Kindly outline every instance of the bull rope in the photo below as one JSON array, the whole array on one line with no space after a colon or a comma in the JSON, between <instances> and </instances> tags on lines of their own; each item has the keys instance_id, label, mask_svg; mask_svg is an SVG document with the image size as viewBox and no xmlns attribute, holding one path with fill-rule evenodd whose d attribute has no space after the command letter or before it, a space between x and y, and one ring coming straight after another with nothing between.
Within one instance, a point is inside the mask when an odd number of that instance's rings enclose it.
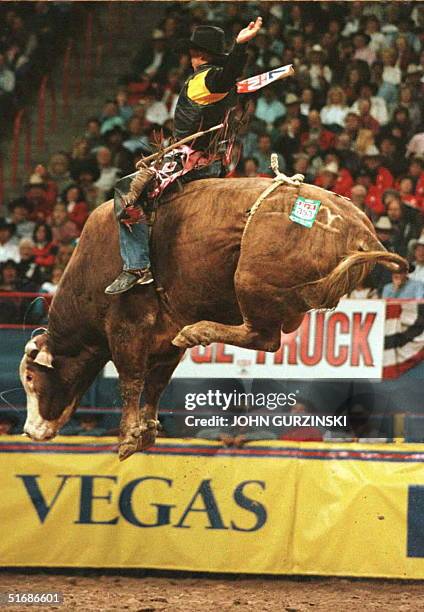
<instances>
[{"instance_id":1,"label":"bull rope","mask_svg":"<svg viewBox=\"0 0 424 612\"><path fill-rule=\"evenodd\" d=\"M248 227L253 217L262 204L265 199L279 187L284 184L297 187L298 189L296 196L297 197L304 179L303 174L296 174L291 177L289 177L279 171L278 158L277 154L273 153L271 155L271 167L276 175L273 180L272 184L267 187L259 196L256 200L253 205L248 211L248 215L241 239L240 248L241 248Z\"/></svg>"}]
</instances>

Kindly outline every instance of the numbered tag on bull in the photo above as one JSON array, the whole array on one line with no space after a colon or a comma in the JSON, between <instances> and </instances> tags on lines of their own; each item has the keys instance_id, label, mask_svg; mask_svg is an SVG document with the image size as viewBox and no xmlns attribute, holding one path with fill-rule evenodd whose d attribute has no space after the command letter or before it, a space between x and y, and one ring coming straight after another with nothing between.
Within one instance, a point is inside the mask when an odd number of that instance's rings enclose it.
<instances>
[{"instance_id":1,"label":"numbered tag on bull","mask_svg":"<svg viewBox=\"0 0 424 612\"><path fill-rule=\"evenodd\" d=\"M311 228L316 220L321 203L321 201L306 198L299 196L294 203L292 210L289 217L292 221L304 226L304 227Z\"/></svg>"}]
</instances>

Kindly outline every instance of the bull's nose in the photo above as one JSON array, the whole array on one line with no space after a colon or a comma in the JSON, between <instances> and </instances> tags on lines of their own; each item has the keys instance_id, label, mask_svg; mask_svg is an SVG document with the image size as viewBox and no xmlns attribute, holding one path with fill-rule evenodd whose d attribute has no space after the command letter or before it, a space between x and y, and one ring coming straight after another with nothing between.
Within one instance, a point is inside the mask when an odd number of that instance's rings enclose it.
<instances>
[{"instance_id":1,"label":"bull's nose","mask_svg":"<svg viewBox=\"0 0 424 612\"><path fill-rule=\"evenodd\" d=\"M56 433L50 427L42 425L37 426L30 424L25 424L24 429L24 434L31 438L32 440L37 441L43 441L50 440L55 437Z\"/></svg>"}]
</instances>

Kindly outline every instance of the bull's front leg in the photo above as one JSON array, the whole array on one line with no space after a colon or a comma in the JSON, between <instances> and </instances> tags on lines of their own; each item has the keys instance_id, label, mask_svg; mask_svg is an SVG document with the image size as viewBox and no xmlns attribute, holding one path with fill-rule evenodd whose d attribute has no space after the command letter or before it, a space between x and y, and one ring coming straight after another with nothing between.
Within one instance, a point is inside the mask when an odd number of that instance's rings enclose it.
<instances>
[{"instance_id":1,"label":"bull's front leg","mask_svg":"<svg viewBox=\"0 0 424 612\"><path fill-rule=\"evenodd\" d=\"M128 458L140 448L142 440L150 428L156 430L157 422L153 419L147 419L140 413L140 398L143 387L143 378L138 378L131 379L125 379L121 378L120 383L122 399L123 400L122 415L120 425L119 460L122 461Z\"/></svg>"},{"instance_id":2,"label":"bull's front leg","mask_svg":"<svg viewBox=\"0 0 424 612\"><path fill-rule=\"evenodd\" d=\"M141 440L150 427L156 429L157 423L155 419L145 418L140 409L140 397L143 390L147 371L147 365L153 327L155 323L157 304L155 295L143 289L135 288L115 301L118 310L111 313L110 320L107 324L112 359L118 371L120 387L123 405L120 426L119 457L121 461L129 457L142 447ZM144 305L140 315L140 303ZM139 301L142 293L143 302Z\"/></svg>"}]
</instances>

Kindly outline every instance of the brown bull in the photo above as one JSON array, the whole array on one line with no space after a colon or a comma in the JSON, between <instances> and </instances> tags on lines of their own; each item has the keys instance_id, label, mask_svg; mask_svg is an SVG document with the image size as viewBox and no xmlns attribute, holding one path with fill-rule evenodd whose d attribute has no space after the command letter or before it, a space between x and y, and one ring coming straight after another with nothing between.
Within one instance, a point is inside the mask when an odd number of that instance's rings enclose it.
<instances>
[{"instance_id":1,"label":"brown bull","mask_svg":"<svg viewBox=\"0 0 424 612\"><path fill-rule=\"evenodd\" d=\"M21 365L21 378L26 391L28 413L24 431L32 438L39 440L52 438L73 413L81 397L108 360L112 359L118 371L123 401L119 457L123 459L153 444L156 434L158 401L185 349L194 345L221 342L258 350L275 351L279 348L281 331L290 332L297 328L308 310L316 308L333 308L345 293L353 289L377 261L394 270L405 264L399 256L386 252L376 238L371 223L350 201L316 187L304 185L299 189L302 196L323 201L317 219L311 230L291 221L288 216L299 191L297 186L280 186L268 196L249 218L247 212L263 191L272 184L270 179L209 179L194 182L160 206L152 235L152 257L156 286L139 287L119 296L105 296L104 289L121 269L116 222L111 201L102 205L90 217L51 306L47 332L28 343ZM146 404L140 412L139 401L144 386Z\"/></svg>"}]
</instances>

